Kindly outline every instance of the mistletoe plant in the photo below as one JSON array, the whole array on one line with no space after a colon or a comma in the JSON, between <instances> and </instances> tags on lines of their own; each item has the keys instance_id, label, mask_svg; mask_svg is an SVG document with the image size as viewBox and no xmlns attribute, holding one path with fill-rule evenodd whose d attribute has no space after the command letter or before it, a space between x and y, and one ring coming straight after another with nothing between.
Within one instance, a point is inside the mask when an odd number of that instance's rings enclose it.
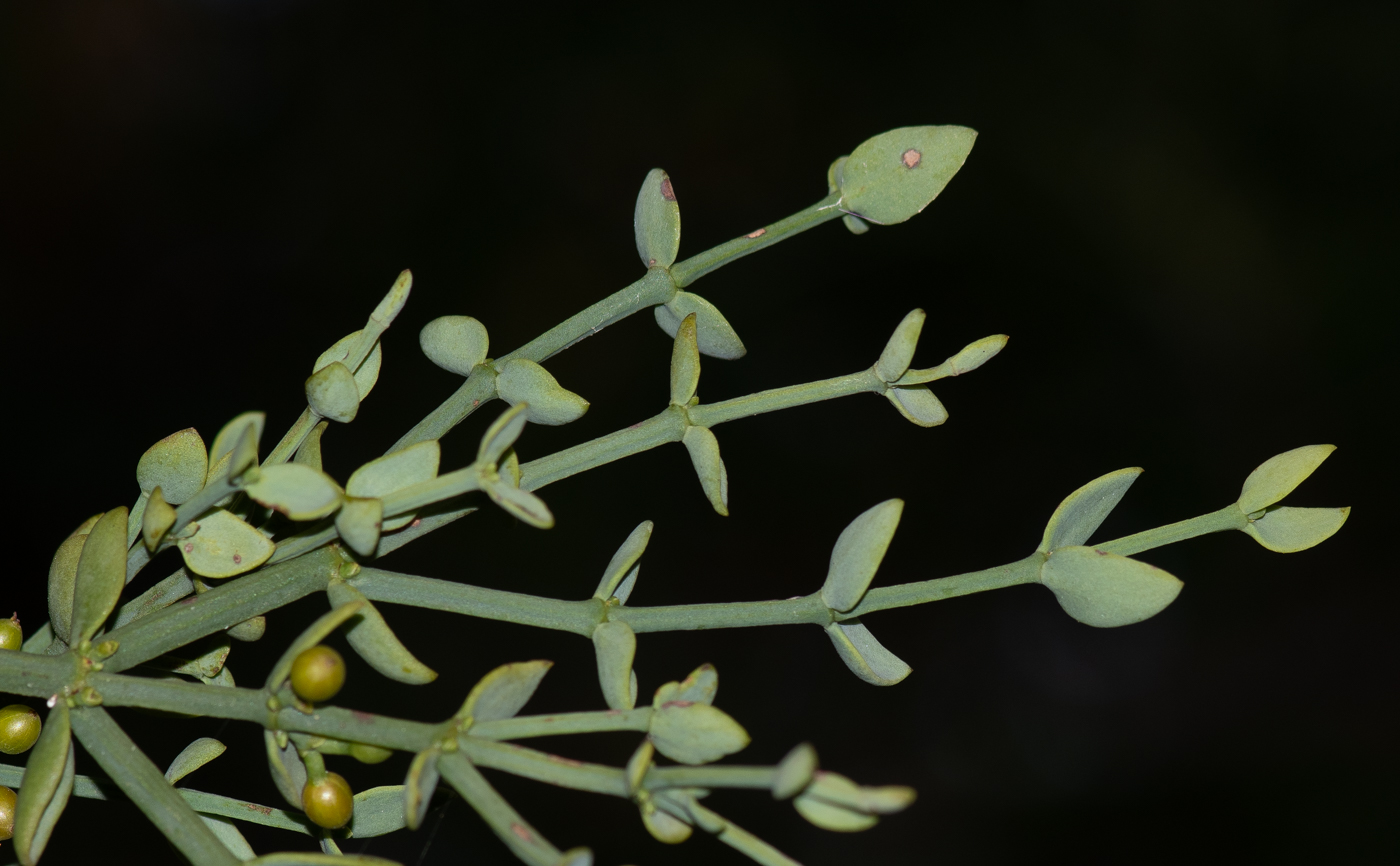
<instances>
[{"instance_id":1,"label":"mistletoe plant","mask_svg":"<svg viewBox=\"0 0 1400 866\"><path fill-rule=\"evenodd\" d=\"M1096 627L1116 627L1148 619L1176 599L1181 581L1131 555L1206 533L1240 529L1274 552L1301 551L1336 533L1348 509L1294 508L1277 504L1327 457L1332 446L1306 446L1270 459L1246 478L1239 500L1206 515L1092 545L1090 539L1142 470L1127 468L1091 481L1068 496L1050 518L1039 547L1025 558L968 574L869 588L901 517L902 501L893 498L866 509L835 539L826 578L812 594L787 600L650 607L629 604L653 524L644 521L622 542L586 600L535 597L380 569L378 559L477 510L484 496L525 523L546 530L554 519L538 492L551 483L670 442L684 445L712 508L726 515L729 483L714 428L753 415L865 392L881 395L913 424L936 428L948 416L929 383L975 370L1006 346L1005 335L979 338L930 369L910 369L925 313L910 311L866 370L713 403L699 401L700 357L738 359L745 347L718 308L688 288L725 264L835 218L856 234L911 218L933 200L965 162L976 133L960 126L900 128L872 138L830 166L827 196L804 210L678 263L680 212L670 178L658 168L647 175L633 217L644 276L512 352L490 359L486 328L469 316L443 316L421 330L420 345L432 362L463 377L460 388L389 449L340 482L321 470L322 437L329 425L350 423L377 383L383 336L408 298L412 276L405 270L365 324L321 353L304 385L308 407L263 459L264 415L237 415L207 444L193 428L155 443L137 462L138 498L85 520L57 549L48 576L48 621L24 639L19 618L0 623L0 691L46 702L45 720L26 703L0 709L0 750L30 754L25 767L0 763L0 830L26 866L38 862L70 797L129 798L188 860L200 864L369 862L378 858L339 854L339 842L419 827L441 781L456 791L522 861L539 866L591 863L586 847L560 852L481 775L484 768L632 801L653 837L677 844L699 829L765 865L795 862L702 801L713 788L760 788L828 831L864 830L913 801L909 787L867 787L819 767L813 748L799 744L775 767L716 763L749 743L744 727L716 706L717 672L707 664L641 700L633 666L637 633L807 623L824 630L852 673L874 686L896 685L911 672L865 625L870 614L1018 584L1043 583L1073 618ZM602 705L549 716L520 715L552 663L535 659L502 664L480 680L451 719L417 722L330 705L346 674L343 658L320 643L337 629L374 670L401 683L428 684L437 674L403 647L376 603L404 604L574 633L593 643ZM673 342L669 398L654 417L600 438L526 461L515 448L529 424L563 425L580 417L590 404L558 383L541 363L610 324L647 308ZM225 750L216 739L197 738L162 772L134 744L105 708L114 706L226 718L262 727L270 775L286 802L282 809L179 786L181 779ZM257 687L237 686L226 662L234 642L260 639L267 611L324 591L332 610L305 628ZM639 745L625 767L586 763L519 744L532 737L634 731ZM509 406L487 430L471 465L440 472L439 438L497 397ZM404 784L353 792L349 779L326 769L327 754L378 763L395 749L414 755ZM323 852L254 855L237 822L253 822L315 837ZM184 566L132 598L124 590L164 549L178 550ZM79 775L73 738L96 764Z\"/></svg>"}]
</instances>

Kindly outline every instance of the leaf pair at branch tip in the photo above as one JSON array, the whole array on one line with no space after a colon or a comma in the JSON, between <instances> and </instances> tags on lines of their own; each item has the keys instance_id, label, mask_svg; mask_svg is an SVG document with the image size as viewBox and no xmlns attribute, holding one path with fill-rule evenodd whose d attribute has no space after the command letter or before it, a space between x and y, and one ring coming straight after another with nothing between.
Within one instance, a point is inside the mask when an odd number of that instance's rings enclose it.
<instances>
[{"instance_id":1,"label":"leaf pair at branch tip","mask_svg":"<svg viewBox=\"0 0 1400 866\"><path fill-rule=\"evenodd\" d=\"M903 500L889 499L863 512L844 529L833 548L827 577L821 590L822 601L832 612L847 612L857 608L887 551L902 514ZM884 686L897 684L911 673L909 665L885 648L856 617L829 623L825 629L839 655L853 673L868 683Z\"/></svg>"},{"instance_id":2,"label":"leaf pair at branch tip","mask_svg":"<svg viewBox=\"0 0 1400 866\"><path fill-rule=\"evenodd\" d=\"M833 163L828 180L841 194L840 207L842 211L865 222L884 225L902 222L917 214L933 201L962 166L974 143L977 132L962 126L923 126L894 129L862 142L849 156Z\"/></svg>"},{"instance_id":3,"label":"leaf pair at branch tip","mask_svg":"<svg viewBox=\"0 0 1400 866\"><path fill-rule=\"evenodd\" d=\"M914 789L903 786L861 786L844 776L826 771L817 771L809 786L793 801L797 811L811 823L824 829L840 832L856 832L866 830L878 823L879 815L899 812L911 805L916 797Z\"/></svg>"},{"instance_id":4,"label":"leaf pair at branch tip","mask_svg":"<svg viewBox=\"0 0 1400 866\"><path fill-rule=\"evenodd\" d=\"M1252 472L1245 481L1237 507L1248 519L1242 530L1271 551L1283 553L1296 552L1310 548L1329 538L1339 530L1349 516L1350 508L1302 508L1276 505L1311 475L1336 448L1332 445L1314 445L1297 448L1271 458Z\"/></svg>"}]
</instances>

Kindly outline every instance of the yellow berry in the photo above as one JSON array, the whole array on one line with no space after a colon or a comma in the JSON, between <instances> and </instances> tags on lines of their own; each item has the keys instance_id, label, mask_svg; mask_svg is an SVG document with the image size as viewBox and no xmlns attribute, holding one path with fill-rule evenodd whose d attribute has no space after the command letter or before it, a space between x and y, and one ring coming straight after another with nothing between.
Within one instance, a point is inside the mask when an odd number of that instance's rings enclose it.
<instances>
[{"instance_id":1,"label":"yellow berry","mask_svg":"<svg viewBox=\"0 0 1400 866\"><path fill-rule=\"evenodd\" d=\"M0 841L8 840L13 837L16 803L16 793L8 787L0 786Z\"/></svg>"},{"instance_id":2,"label":"yellow berry","mask_svg":"<svg viewBox=\"0 0 1400 866\"><path fill-rule=\"evenodd\" d=\"M337 773L329 772L321 782L315 784L307 783L302 791L303 809L308 818L319 826L329 829L337 829L348 823L353 813L353 793L347 781Z\"/></svg>"},{"instance_id":3,"label":"yellow berry","mask_svg":"<svg viewBox=\"0 0 1400 866\"><path fill-rule=\"evenodd\" d=\"M0 620L0 650L20 650L23 642L23 634L17 614L10 617L12 618Z\"/></svg>"},{"instance_id":4,"label":"yellow berry","mask_svg":"<svg viewBox=\"0 0 1400 866\"><path fill-rule=\"evenodd\" d=\"M336 650L323 645L318 645L299 654L293 663L290 677L292 688L300 698L308 702L317 703L328 700L338 693L345 681L346 671L344 660Z\"/></svg>"},{"instance_id":5,"label":"yellow berry","mask_svg":"<svg viewBox=\"0 0 1400 866\"><path fill-rule=\"evenodd\" d=\"M28 706L16 704L0 708L0 752L11 755L20 754L30 749L39 738L42 726L39 715Z\"/></svg>"}]
</instances>

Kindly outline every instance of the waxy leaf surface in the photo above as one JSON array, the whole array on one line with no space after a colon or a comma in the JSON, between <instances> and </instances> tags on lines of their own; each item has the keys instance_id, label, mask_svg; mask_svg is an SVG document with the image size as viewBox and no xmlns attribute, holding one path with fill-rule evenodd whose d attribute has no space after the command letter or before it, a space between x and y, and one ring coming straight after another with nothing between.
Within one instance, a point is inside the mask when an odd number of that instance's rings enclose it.
<instances>
[{"instance_id":1,"label":"waxy leaf surface","mask_svg":"<svg viewBox=\"0 0 1400 866\"><path fill-rule=\"evenodd\" d=\"M1118 504L1143 470L1137 467L1130 467L1104 475L1086 484L1071 494L1059 505L1047 524L1039 550L1043 554L1063 547L1084 545Z\"/></svg>"},{"instance_id":2,"label":"waxy leaf surface","mask_svg":"<svg viewBox=\"0 0 1400 866\"><path fill-rule=\"evenodd\" d=\"M1181 581L1165 571L1142 562L1088 547L1063 547L1054 551L1041 567L1041 581L1054 592L1063 609L1078 621L1096 627L1115 627L1140 622L1155 615L1175 600L1182 587Z\"/></svg>"}]
</instances>

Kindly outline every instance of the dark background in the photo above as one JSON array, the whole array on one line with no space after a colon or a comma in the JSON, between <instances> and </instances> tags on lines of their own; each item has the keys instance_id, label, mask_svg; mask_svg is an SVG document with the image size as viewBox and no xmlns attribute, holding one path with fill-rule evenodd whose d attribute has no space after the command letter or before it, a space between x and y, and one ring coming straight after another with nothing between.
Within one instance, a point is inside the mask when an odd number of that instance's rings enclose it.
<instances>
[{"instance_id":1,"label":"dark background","mask_svg":"<svg viewBox=\"0 0 1400 866\"><path fill-rule=\"evenodd\" d=\"M917 364L930 365L984 334L1010 333L1009 349L975 375L936 385L952 420L925 431L868 396L733 423L717 430L731 478L730 519L710 512L683 449L672 445L544 489L559 525L539 533L489 508L383 562L389 568L563 598L587 597L615 547L641 519L657 521L635 604L782 598L817 589L835 536L860 510L895 495L908 505L877 584L923 579L1010 561L1029 553L1059 499L1100 473L1137 464L1148 470L1098 537L1112 537L1222 507L1264 458L1305 443L1334 442L1341 448L1289 503L1357 507L1341 534L1315 550L1280 557L1233 533L1144 554L1187 582L1179 601L1149 623L1102 632L1071 621L1043 588L1027 587L873 616L867 624L915 673L889 690L856 681L815 628L642 636L637 663L643 694L709 660L722 675L718 702L754 735L738 762L770 763L807 738L828 767L863 782L913 784L919 802L863 835L819 831L761 792L717 792L708 803L806 863L1178 862L1182 859L1370 863L1395 850L1397 585L1386 505L1395 465L1386 408L1395 398L1397 28L1394 4L1159 3L1064 7L927 4L557 14L524 7L512 22L445 5L237 2L4 3L0 12L9 549L0 606L37 627L51 551L87 515L135 499L134 463L152 441L191 424L208 438L237 411L268 412L267 450L302 408L301 382L320 350L358 326L401 268L414 269L414 298L387 337L384 376L353 426L326 435L327 469L343 480L451 392L458 380L421 357L414 334L436 315L471 314L487 324L497 356L641 275L630 228L635 188L653 165L671 173L683 212L685 257L819 200L828 163L874 133L905 124L961 123L981 132L965 170L921 217L856 238L830 223L710 275L692 287L723 309L751 350L741 362L706 361L700 394L711 401L869 366L904 312L929 311ZM590 645L567 635L386 607L405 642L443 676L426 688L391 684L355 660L342 704L431 721L451 714L475 680L501 662L540 657L557 661L531 712L600 708ZM650 417L665 404L669 342L643 313L551 360L549 370L593 405L576 425L528 429L519 446L525 460ZM491 774L503 792L558 846L592 845L601 864L747 862L702 834L676 849L651 841L630 805ZM218 735L231 749L187 784L280 805L264 769L258 730L213 719L176 723L115 711L162 768L194 736ZM72 862L96 848L158 862L168 848L132 806L74 800L45 862ZM515 862L459 800L420 831L347 846L409 862ZM275 614L261 644L236 646L230 668L250 685L326 602L314 597ZM540 744L591 761L625 762L636 737L599 735ZM498 403L444 439L444 469L467 464ZM406 755L374 768L334 760L357 789L402 781ZM302 836L247 829L260 853L303 844Z\"/></svg>"}]
</instances>

